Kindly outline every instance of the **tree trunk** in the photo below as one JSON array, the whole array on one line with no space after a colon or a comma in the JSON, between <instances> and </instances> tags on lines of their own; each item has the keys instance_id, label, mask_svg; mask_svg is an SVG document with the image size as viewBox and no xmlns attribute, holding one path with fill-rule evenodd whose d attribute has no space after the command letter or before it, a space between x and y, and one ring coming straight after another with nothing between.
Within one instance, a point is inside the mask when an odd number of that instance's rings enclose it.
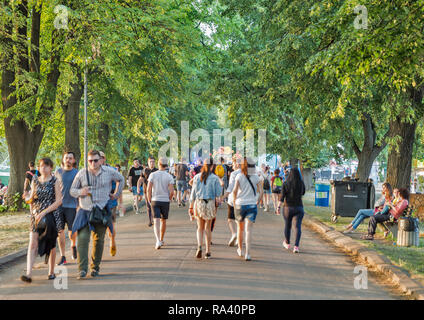
<instances>
[{"instance_id":1,"label":"tree trunk","mask_svg":"<svg viewBox=\"0 0 424 320\"><path fill-rule=\"evenodd\" d=\"M28 169L28 163L31 161L35 161L43 135L43 133L40 126L38 126L31 131L23 121L15 121L12 127L10 124L10 118L6 118L4 122L6 137L10 159L10 180L8 188L8 202L15 193L22 193L25 178L25 174Z\"/></svg>"},{"instance_id":2,"label":"tree trunk","mask_svg":"<svg viewBox=\"0 0 424 320\"><path fill-rule=\"evenodd\" d=\"M81 99L84 91L83 86L81 74L78 71L77 76L77 82L71 85L71 94L67 103L63 108L65 113L65 142L64 151L73 151L75 154L77 166L78 165L81 157L80 142L79 117Z\"/></svg>"},{"instance_id":3,"label":"tree trunk","mask_svg":"<svg viewBox=\"0 0 424 320\"><path fill-rule=\"evenodd\" d=\"M399 117L395 120L390 122L390 128L393 137L399 135L402 139L398 145L399 149L398 152L394 146L389 150L387 170L387 177L386 181L390 183L393 188L408 188L409 190L410 184L413 146L415 138L416 123L406 123L401 121Z\"/></svg>"},{"instance_id":4,"label":"tree trunk","mask_svg":"<svg viewBox=\"0 0 424 320\"><path fill-rule=\"evenodd\" d=\"M378 154L369 149L367 150L363 149L361 153L359 154L358 159L357 178L359 178L359 181L363 182L367 181L368 178L371 172L372 166Z\"/></svg>"},{"instance_id":5,"label":"tree trunk","mask_svg":"<svg viewBox=\"0 0 424 320\"><path fill-rule=\"evenodd\" d=\"M121 164L121 165L123 168L122 172L121 172L124 177L127 177L129 170L128 166L129 162L131 142L131 138L127 138L127 141L123 149L123 154L124 152L125 159Z\"/></svg>"},{"instance_id":6,"label":"tree trunk","mask_svg":"<svg viewBox=\"0 0 424 320\"><path fill-rule=\"evenodd\" d=\"M423 117L424 113L422 100L424 95L424 86L419 88L409 88L408 90L412 104L414 108L416 117L412 123L407 122L399 116L390 122L390 126L391 138L398 136L402 139L397 145L398 149L397 151L395 146L390 148L388 157L387 172L387 177L386 181L390 183L393 188L409 188L410 186L413 147L415 139L415 133L417 125L417 119L421 119Z\"/></svg>"},{"instance_id":7,"label":"tree trunk","mask_svg":"<svg viewBox=\"0 0 424 320\"><path fill-rule=\"evenodd\" d=\"M98 140L97 145L100 150L106 153L106 151L110 134L110 131L109 126L107 123L101 122L100 125L98 132Z\"/></svg>"},{"instance_id":8,"label":"tree trunk","mask_svg":"<svg viewBox=\"0 0 424 320\"><path fill-rule=\"evenodd\" d=\"M32 16L30 57L28 57L27 27L26 20L28 16L28 1L23 1L18 7L19 16L22 21L18 29L18 43L13 43L12 29L13 23L10 19L5 22L3 32L9 36L3 39L3 57L1 81L2 111L6 112L22 101L32 99L38 88L33 88L33 93L26 96L21 96L19 102L14 94L17 89L14 84L16 78L15 69L19 72L28 71L40 72L39 52L38 47L40 36L40 26L41 8L33 9ZM24 119L26 115L16 114L13 110L4 120L4 126L10 161L10 179L7 200L8 204L15 193L22 193L27 166L29 161L35 161L44 133L42 126L37 124L31 128ZM52 92L42 101L38 115L38 121L49 117L54 106L57 84L60 75L59 67L61 47L59 42L63 40L63 32L52 30L52 46L50 63L48 66L47 83L46 87ZM26 82L20 82L20 87L26 86ZM37 101L31 101L36 109ZM17 61L17 67L12 61ZM16 46L17 50L12 49Z\"/></svg>"},{"instance_id":9,"label":"tree trunk","mask_svg":"<svg viewBox=\"0 0 424 320\"><path fill-rule=\"evenodd\" d=\"M358 159L357 178L362 182L366 182L370 174L372 167L373 163L377 157L386 146L387 144L386 139L390 131L391 130L387 131L380 145L377 145L377 134L375 130L374 125L371 118L369 114L363 113L362 123L364 139L364 143L361 151L352 137L346 136L346 139L350 140L354 151Z\"/></svg>"}]
</instances>

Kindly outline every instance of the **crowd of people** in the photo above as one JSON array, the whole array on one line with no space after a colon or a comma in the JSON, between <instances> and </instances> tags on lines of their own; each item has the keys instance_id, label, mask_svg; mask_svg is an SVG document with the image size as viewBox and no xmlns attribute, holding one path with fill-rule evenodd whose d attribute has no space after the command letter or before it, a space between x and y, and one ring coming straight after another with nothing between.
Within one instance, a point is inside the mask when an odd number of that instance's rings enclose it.
<instances>
[{"instance_id":1,"label":"crowd of people","mask_svg":"<svg viewBox=\"0 0 424 320\"><path fill-rule=\"evenodd\" d=\"M285 220L284 240L283 247L290 250L290 236L293 223L296 231L293 253L298 253L301 234L301 225L304 213L301 199L305 192L305 187L298 169L282 168L283 174L277 169L271 174L270 168L264 164L258 169L250 158L234 156L231 163L226 163L223 157L215 161L212 157L189 164L183 159L169 167L168 158L156 158L149 156L147 166L143 166L138 159L134 159L126 180L127 185L133 196L133 209L136 214L141 214L144 200L149 227L153 227L156 251L165 245L166 224L170 212L171 202L175 201L178 207L185 207L187 202L189 219L197 222L196 238L197 242L196 258L211 258L212 235L217 215L217 209L226 203L228 212L227 221L230 233L228 246L237 247L236 254L250 262L253 228L259 207L270 213L270 205L274 206L273 214L280 215L281 209ZM71 246L72 259L78 262L78 279L86 278L90 269L91 278L99 275L106 233L110 240L110 256L116 255L116 217L125 215L122 193L126 181L118 164L114 167L107 164L106 156L102 151L90 150L88 154L88 167L77 170L75 154L70 151L63 154L61 165L54 173L54 163L48 158L41 158L37 167L31 162L26 176L23 197L30 206L31 226L28 249L26 274L21 276L22 281L31 283L34 260L37 255L45 256L45 262L49 264L48 279L55 279L54 269L56 257L56 243L59 243L60 260L57 265L67 265L65 250L66 226ZM88 256L90 240L92 241L91 265Z\"/></svg>"}]
</instances>

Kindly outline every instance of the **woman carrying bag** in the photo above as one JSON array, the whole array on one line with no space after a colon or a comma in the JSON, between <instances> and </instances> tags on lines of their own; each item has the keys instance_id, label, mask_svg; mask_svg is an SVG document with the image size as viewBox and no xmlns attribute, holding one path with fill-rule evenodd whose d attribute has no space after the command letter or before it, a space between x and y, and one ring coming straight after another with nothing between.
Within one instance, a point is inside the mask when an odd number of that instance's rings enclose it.
<instances>
[{"instance_id":1,"label":"woman carrying bag","mask_svg":"<svg viewBox=\"0 0 424 320\"><path fill-rule=\"evenodd\" d=\"M211 243L211 225L212 221L216 216L216 208L219 204L219 200L222 193L222 189L219 178L213 173L213 159L208 157L205 161L200 173L193 178L192 190L190 200L189 215L197 219L197 236L198 248L196 254L196 258L202 258L203 235L205 234L206 240L206 253L205 258L208 259L211 257L210 247Z\"/></svg>"},{"instance_id":2,"label":"woman carrying bag","mask_svg":"<svg viewBox=\"0 0 424 320\"><path fill-rule=\"evenodd\" d=\"M37 253L41 256L46 255L46 260L48 260L48 279L51 280L55 279L54 269L56 254L56 239L58 235L58 226L63 225L60 220L62 218L57 210L62 203L62 196L61 187L55 176L52 175L53 163L51 159L44 158L39 161L39 165L40 177L34 176L31 185L31 193L29 198L26 202L30 204L31 208L31 226L30 239L27 256L27 267L26 274L21 276L21 280L28 283L32 283L32 270Z\"/></svg>"},{"instance_id":3,"label":"woman carrying bag","mask_svg":"<svg viewBox=\"0 0 424 320\"><path fill-rule=\"evenodd\" d=\"M234 213L237 224L237 239L238 247L237 252L238 256L242 257L243 232L245 232L245 245L246 247L245 258L246 262L251 260L250 252L252 231L253 223L255 222L257 213L257 206L263 193L261 180L256 173L256 168L255 164L252 160L245 157L241 166L241 172L237 175L233 192L234 200Z\"/></svg>"}]
</instances>

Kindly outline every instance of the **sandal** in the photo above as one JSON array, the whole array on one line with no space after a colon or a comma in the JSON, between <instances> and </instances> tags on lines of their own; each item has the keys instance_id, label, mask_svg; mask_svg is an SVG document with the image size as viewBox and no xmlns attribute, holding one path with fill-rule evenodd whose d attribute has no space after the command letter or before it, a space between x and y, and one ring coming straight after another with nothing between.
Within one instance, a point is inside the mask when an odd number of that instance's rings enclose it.
<instances>
[{"instance_id":1,"label":"sandal","mask_svg":"<svg viewBox=\"0 0 424 320\"><path fill-rule=\"evenodd\" d=\"M374 239L373 235L367 234L360 237L362 238L360 239L365 240L374 240Z\"/></svg>"}]
</instances>

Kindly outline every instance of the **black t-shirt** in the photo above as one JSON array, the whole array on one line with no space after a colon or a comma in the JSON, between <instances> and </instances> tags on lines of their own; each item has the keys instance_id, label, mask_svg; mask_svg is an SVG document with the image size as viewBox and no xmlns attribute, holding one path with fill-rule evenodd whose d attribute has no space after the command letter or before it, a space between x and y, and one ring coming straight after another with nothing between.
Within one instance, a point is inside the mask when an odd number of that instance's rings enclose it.
<instances>
[{"instance_id":1,"label":"black t-shirt","mask_svg":"<svg viewBox=\"0 0 424 320\"><path fill-rule=\"evenodd\" d=\"M129 172L129 177L131 177L131 182L132 186L137 186L137 182L141 175L144 167L140 166L138 168L132 167L131 168Z\"/></svg>"},{"instance_id":2,"label":"black t-shirt","mask_svg":"<svg viewBox=\"0 0 424 320\"><path fill-rule=\"evenodd\" d=\"M29 179L30 183L32 180L34 175L40 176L39 175L38 170L29 170L31 171L27 171L26 174L26 178Z\"/></svg>"},{"instance_id":3,"label":"black t-shirt","mask_svg":"<svg viewBox=\"0 0 424 320\"><path fill-rule=\"evenodd\" d=\"M182 180L182 181L186 180L186 175L188 171L189 171L187 166L184 164L178 164L176 167L176 173L175 171L176 180Z\"/></svg>"},{"instance_id":4,"label":"black t-shirt","mask_svg":"<svg viewBox=\"0 0 424 320\"><path fill-rule=\"evenodd\" d=\"M157 168L150 169L148 166L147 168L145 168L142 174L144 181L144 188L146 189L149 176L150 176L150 174L158 170Z\"/></svg>"}]
</instances>

